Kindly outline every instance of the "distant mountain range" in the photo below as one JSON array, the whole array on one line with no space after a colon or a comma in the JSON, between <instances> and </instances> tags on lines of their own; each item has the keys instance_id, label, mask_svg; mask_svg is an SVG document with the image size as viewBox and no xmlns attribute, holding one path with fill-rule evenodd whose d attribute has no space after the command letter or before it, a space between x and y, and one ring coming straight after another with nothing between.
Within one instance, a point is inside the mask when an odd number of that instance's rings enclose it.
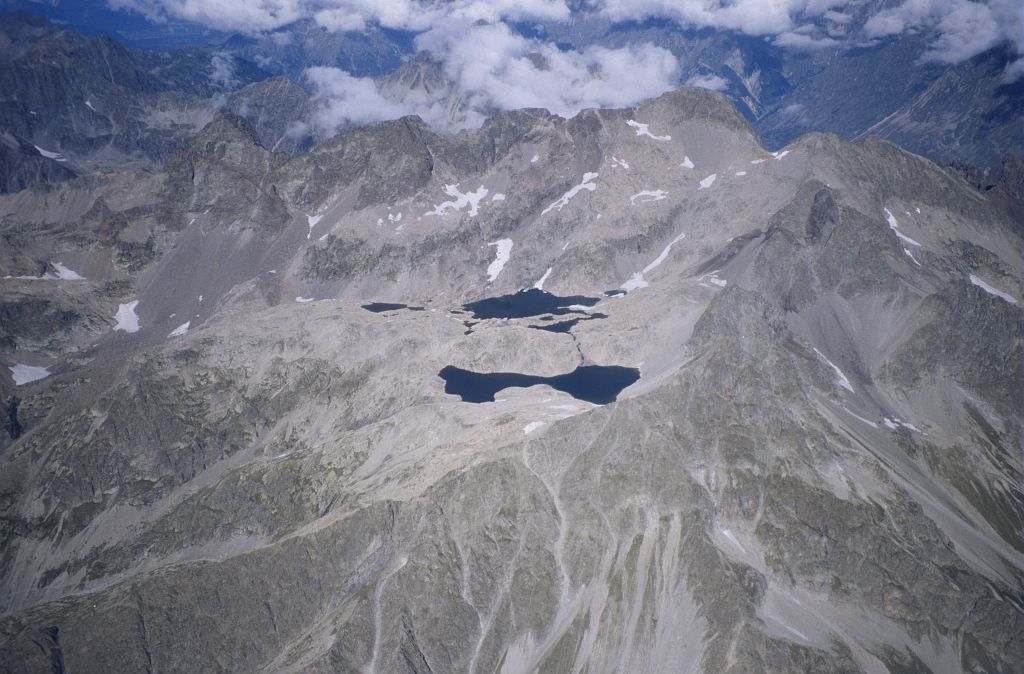
<instances>
[{"instance_id":1,"label":"distant mountain range","mask_svg":"<svg viewBox=\"0 0 1024 674\"><path fill-rule=\"evenodd\" d=\"M383 96L402 102L426 91L456 122L474 93L449 80L443 57L416 52L410 33L373 27L361 32L330 32L308 20L257 36L188 33L197 44L168 51L147 51L126 47L108 36L88 37L35 16L18 11L0 18L0 60L0 138L0 190L16 190L37 181L48 182L95 170L131 167L153 171L220 111L236 112L250 119L266 146L292 154L305 151L334 133L313 123L318 104L303 73L312 66L338 67L355 76L374 77ZM723 31L684 29L669 21L615 22L584 15L568 23L536 24L517 28L568 48L609 47L648 43L670 50L682 65L679 80L722 90L754 126L768 147L779 147L810 131L829 131L851 140L873 134L942 163L973 167L984 184L996 183L1005 154L1020 154L1024 144L1024 79L1008 82L1004 73L1015 54L1002 45L956 65L923 62L930 41L922 34L877 41L861 47L835 47L812 52L779 46L761 38ZM863 5L842 28L851 35L862 29L865 18L882 5ZM110 23L108 12L81 12L84 29Z\"/></svg>"}]
</instances>

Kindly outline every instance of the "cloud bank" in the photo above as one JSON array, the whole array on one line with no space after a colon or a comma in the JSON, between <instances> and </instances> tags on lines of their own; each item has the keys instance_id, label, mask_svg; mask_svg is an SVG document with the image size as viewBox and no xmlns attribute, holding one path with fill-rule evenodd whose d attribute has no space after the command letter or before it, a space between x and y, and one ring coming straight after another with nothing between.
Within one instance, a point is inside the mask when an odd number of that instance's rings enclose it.
<instances>
[{"instance_id":1,"label":"cloud bank","mask_svg":"<svg viewBox=\"0 0 1024 674\"><path fill-rule=\"evenodd\" d=\"M520 21L529 20L564 21L570 19L570 11L563 0L106 0L111 8L136 11L154 20L161 20L170 17L196 22L218 30L252 33L273 30L302 19L312 19L331 31L360 31L373 24L389 28L421 32L439 24L451 21L472 23L478 21L492 22L500 20Z\"/></svg>"},{"instance_id":2,"label":"cloud bank","mask_svg":"<svg viewBox=\"0 0 1024 674\"><path fill-rule=\"evenodd\" d=\"M526 38L500 23L448 24L430 29L416 38L417 49L430 51L441 59L448 88L402 91L402 100L386 95L372 78L356 78L337 68L314 68L306 71L307 80L313 85L322 106L314 121L321 132L329 133L350 124L392 119L405 114L418 114L434 127L451 130L479 126L493 111L541 107L563 116L570 116L588 107L623 107L679 87L679 62L668 50L648 44L634 45L618 49L595 46L577 51L563 51L550 44Z\"/></svg>"},{"instance_id":3,"label":"cloud bank","mask_svg":"<svg viewBox=\"0 0 1024 674\"><path fill-rule=\"evenodd\" d=\"M311 19L330 31L361 31L372 25L423 33L452 25L526 21L565 22L573 16L565 0L106 0L112 8L137 11L157 21L169 17L200 23L215 29L253 33L274 30L301 19ZM841 47L855 15L864 5L860 0L585 0L582 11L598 14L615 21L664 18L683 26L727 30L772 39L779 47L806 50ZM906 0L866 18L860 37L879 38L905 33L926 31L936 35L927 58L954 64L1008 40L1019 55L1024 53L1024 4L1019 0Z\"/></svg>"},{"instance_id":4,"label":"cloud bank","mask_svg":"<svg viewBox=\"0 0 1024 674\"><path fill-rule=\"evenodd\" d=\"M931 60L947 63L957 63L977 55L1003 42L1010 42L1019 55L1024 51L1024 4L1019 0L991 0L985 3L968 0L905 0L901 5L878 13L869 19L865 25L865 32L870 37L886 37L907 32L934 31L937 35L926 56Z\"/></svg>"},{"instance_id":5,"label":"cloud bank","mask_svg":"<svg viewBox=\"0 0 1024 674\"><path fill-rule=\"evenodd\" d=\"M591 4L607 17L616 20L642 20L653 17L670 19L684 26L707 27L737 31L751 35L779 35L791 32L798 28L802 20L820 16L830 10L850 4L847 0L625 0L592 0Z\"/></svg>"},{"instance_id":6,"label":"cloud bank","mask_svg":"<svg viewBox=\"0 0 1024 674\"><path fill-rule=\"evenodd\" d=\"M615 49L594 46L566 51L552 44L524 36L509 25L518 22L564 22L574 18L566 0L106 0L114 8L135 10L155 19L170 17L198 22L215 29L253 33L273 31L301 19L312 20L329 31L362 31L375 26L414 32L416 48L431 52L443 60L447 90L402 92L400 97L372 80L356 78L334 68L314 68L305 73L322 105L314 123L325 134L348 124L388 119L410 113L419 114L436 127L454 129L476 126L493 111L538 106L567 117L586 107L628 105L678 86L680 65L669 51L646 43ZM1008 41L1018 56L1004 74L1009 81L1024 75L1024 4L1019 0L906 0L865 17L863 0L584 0L571 3L576 12L596 13L614 21L666 19L685 27L711 28L764 37L780 48L810 52L847 46L909 33L923 33L932 37L925 59L955 64ZM720 78L709 76L690 80L693 85L722 90L728 84Z\"/></svg>"}]
</instances>

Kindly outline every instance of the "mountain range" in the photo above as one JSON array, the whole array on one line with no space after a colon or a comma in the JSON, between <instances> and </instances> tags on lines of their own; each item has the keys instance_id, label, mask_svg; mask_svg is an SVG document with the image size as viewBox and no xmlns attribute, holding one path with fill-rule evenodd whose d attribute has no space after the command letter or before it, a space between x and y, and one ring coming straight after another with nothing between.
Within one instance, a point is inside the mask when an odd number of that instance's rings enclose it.
<instances>
[{"instance_id":1,"label":"mountain range","mask_svg":"<svg viewBox=\"0 0 1024 674\"><path fill-rule=\"evenodd\" d=\"M409 33L378 28L359 32L332 32L307 20L258 36L237 35L160 53L124 47L109 37L86 37L23 12L0 18L4 46L0 131L3 135L1 186L12 192L38 180L53 181L95 170L133 168L153 171L221 110L243 115L253 122L265 145L294 155L332 136L336 127L316 116L326 97L307 76L310 68L338 68L357 77L374 77L383 98L412 113L423 100L438 102L441 121L458 129L497 108L472 109L475 92L454 77L442 54L418 53ZM1007 81L1006 69L1016 56L1003 44L954 65L927 61L931 40L926 34L862 42L865 46L806 49L786 48L754 36L718 31L686 29L665 21L615 22L584 14L570 22L521 26L525 33L542 35L567 49L620 48L643 43L669 50L682 66L677 79L722 90L736 104L770 148L776 149L811 131L833 132L851 141L874 134L941 163L976 169L987 188L998 182L1004 159L1019 158L1024 130L1019 112L1024 106L1024 80ZM885 5L868 3L840 26L845 35L863 33L866 19Z\"/></svg>"},{"instance_id":2,"label":"mountain range","mask_svg":"<svg viewBox=\"0 0 1024 674\"><path fill-rule=\"evenodd\" d=\"M410 3L408 18L321 12L233 34L224 3L85 5L47 5L49 20L18 11L0 21L0 672L760 672L1019 673L1024 658L1024 197L1017 45L1010 38L961 58L942 60L935 30L890 28L918 4L876 0L817 8L796 28L716 28L645 14L655 4L669 15L696 4L632 2L519 3L497 19L479 18L502 3ZM718 22L746 10L794 3L714 3ZM341 3L370 13L407 5ZM258 2L237 15L266 19Z\"/></svg>"},{"instance_id":3,"label":"mountain range","mask_svg":"<svg viewBox=\"0 0 1024 674\"><path fill-rule=\"evenodd\" d=\"M9 431L3 442L0 655L3 671L964 671L1013 672L1021 661L1024 498L1020 466L1022 381L1020 196L1000 186L982 194L957 173L883 141L814 134L768 152L745 117L721 94L689 87L627 109L588 110L568 120L537 109L495 114L478 130L440 135L414 117L351 129L294 158L267 150L244 117L220 114L155 173L103 173L1 196L4 335ZM595 403L594 381L619 381Z\"/></svg>"}]
</instances>

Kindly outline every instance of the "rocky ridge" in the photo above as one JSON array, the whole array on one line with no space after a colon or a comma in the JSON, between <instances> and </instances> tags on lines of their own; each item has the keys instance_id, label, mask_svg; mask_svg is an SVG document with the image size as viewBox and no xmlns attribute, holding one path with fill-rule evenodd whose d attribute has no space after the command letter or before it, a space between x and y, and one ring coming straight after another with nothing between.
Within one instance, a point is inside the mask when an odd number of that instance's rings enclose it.
<instances>
[{"instance_id":1,"label":"rocky ridge","mask_svg":"<svg viewBox=\"0 0 1024 674\"><path fill-rule=\"evenodd\" d=\"M155 174L104 173L0 197L1 266L4 362L48 370L48 376L24 383L0 373L5 402L16 396L20 434L1 442L0 666L6 671L217 670L246 671L1012 671L1022 661L1024 481L1021 474L1021 288L1024 242L1007 199L976 191L959 176L885 142L814 134L769 154L743 116L719 94L686 88L628 110L588 110L567 121L537 109L496 115L477 131L440 136L415 117L350 130L295 159L269 151L245 119L222 114ZM494 403L470 404L443 392L442 367L555 376L583 364L637 366L642 377L609 405L592 405L544 386L503 390ZM545 316L473 320L465 303L538 285L555 294L601 298L567 334L533 329ZM369 312L360 305L373 300L423 308Z\"/></svg>"}]
</instances>

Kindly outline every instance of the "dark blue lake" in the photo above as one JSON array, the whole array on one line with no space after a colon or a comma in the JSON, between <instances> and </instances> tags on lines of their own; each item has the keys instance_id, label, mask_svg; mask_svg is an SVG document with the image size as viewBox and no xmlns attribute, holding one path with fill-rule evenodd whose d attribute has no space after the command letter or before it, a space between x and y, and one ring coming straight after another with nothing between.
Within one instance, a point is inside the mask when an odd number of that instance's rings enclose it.
<instances>
[{"instance_id":1,"label":"dark blue lake","mask_svg":"<svg viewBox=\"0 0 1024 674\"><path fill-rule=\"evenodd\" d=\"M372 302L370 303L361 305L362 308L375 313L405 309L413 311L425 311L424 307L413 306L397 303Z\"/></svg>"},{"instance_id":2,"label":"dark blue lake","mask_svg":"<svg viewBox=\"0 0 1024 674\"><path fill-rule=\"evenodd\" d=\"M445 382L445 393L461 396L462 401L476 403L493 402L495 394L506 388L519 387L523 388L543 384L567 393L577 399L597 404L606 404L614 401L622 390L640 379L639 369L619 366L578 366L571 373L546 377L504 372L490 373L478 373L447 365L438 374Z\"/></svg>"},{"instance_id":3,"label":"dark blue lake","mask_svg":"<svg viewBox=\"0 0 1024 674\"><path fill-rule=\"evenodd\" d=\"M548 314L563 315L571 313L583 313L578 310L570 309L571 305L593 306L599 302L600 298L581 296L559 296L532 288L519 291L513 294L484 299L466 304L463 308L471 312L474 318L480 319L499 318L520 318Z\"/></svg>"},{"instance_id":4,"label":"dark blue lake","mask_svg":"<svg viewBox=\"0 0 1024 674\"><path fill-rule=\"evenodd\" d=\"M558 333L571 333L572 328L582 321L603 319L609 317L605 314L601 313L594 313L587 316L574 318L557 322L550 323L545 325L529 325L530 328L548 331ZM543 317L541 320L545 320Z\"/></svg>"},{"instance_id":5,"label":"dark blue lake","mask_svg":"<svg viewBox=\"0 0 1024 674\"><path fill-rule=\"evenodd\" d=\"M407 308L408 305L396 303L373 302L361 305L362 308L375 313L379 313L383 312L403 309Z\"/></svg>"}]
</instances>

